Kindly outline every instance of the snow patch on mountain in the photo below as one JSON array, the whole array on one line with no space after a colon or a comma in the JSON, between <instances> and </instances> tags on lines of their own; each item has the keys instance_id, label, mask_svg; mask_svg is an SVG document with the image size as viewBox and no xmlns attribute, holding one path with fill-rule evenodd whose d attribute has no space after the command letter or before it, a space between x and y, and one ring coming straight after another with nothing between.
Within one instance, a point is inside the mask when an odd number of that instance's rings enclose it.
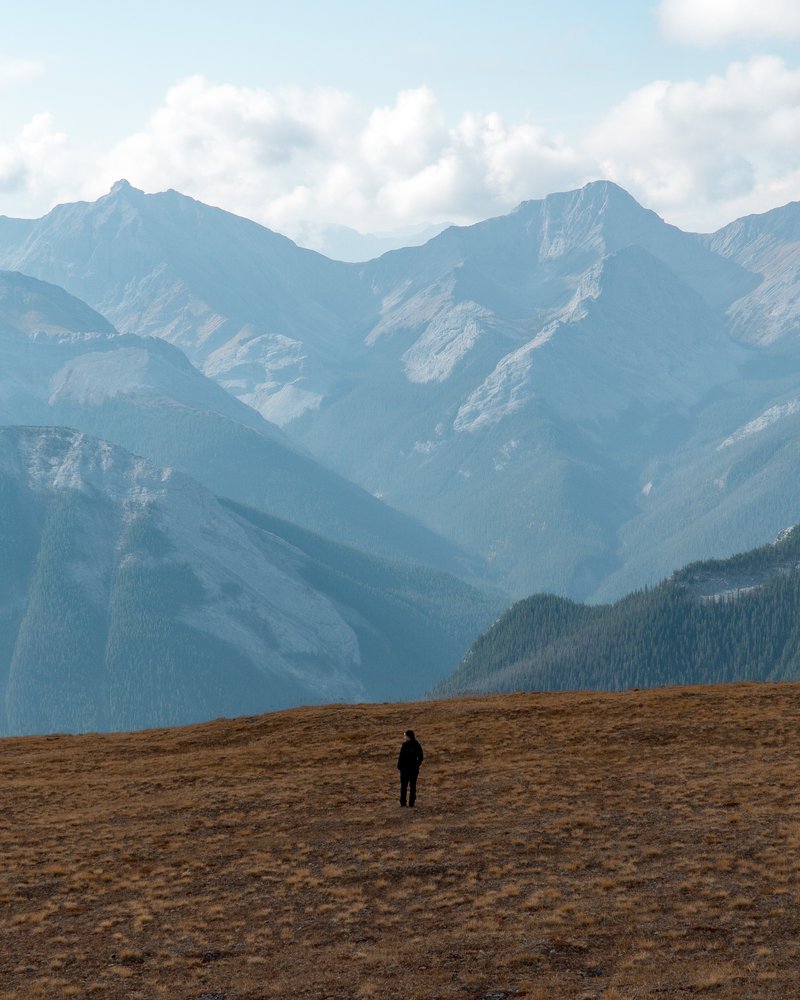
<instances>
[{"instance_id":1,"label":"snow patch on mountain","mask_svg":"<svg viewBox=\"0 0 800 1000\"><path fill-rule=\"evenodd\" d=\"M422 455L428 457L434 454L435 451L440 447L443 442L428 439L424 441L416 440L412 448L413 453Z\"/></svg>"},{"instance_id":2,"label":"snow patch on mountain","mask_svg":"<svg viewBox=\"0 0 800 1000\"><path fill-rule=\"evenodd\" d=\"M517 449L519 445L519 440L513 439L504 444L499 450L499 454L494 461L494 468L495 472L502 472L507 466L514 453Z\"/></svg>"},{"instance_id":3,"label":"snow patch on mountain","mask_svg":"<svg viewBox=\"0 0 800 1000\"><path fill-rule=\"evenodd\" d=\"M770 407L760 415L737 430L718 445L716 450L719 451L731 446L752 435L761 432L777 422L800 412L800 399L795 398L786 403Z\"/></svg>"}]
</instances>

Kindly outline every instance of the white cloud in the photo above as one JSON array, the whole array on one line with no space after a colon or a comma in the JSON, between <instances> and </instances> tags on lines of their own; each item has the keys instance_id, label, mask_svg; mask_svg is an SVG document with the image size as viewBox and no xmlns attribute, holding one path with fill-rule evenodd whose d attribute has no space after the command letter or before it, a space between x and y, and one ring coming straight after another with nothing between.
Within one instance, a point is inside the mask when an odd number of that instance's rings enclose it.
<instances>
[{"instance_id":1,"label":"white cloud","mask_svg":"<svg viewBox=\"0 0 800 1000\"><path fill-rule=\"evenodd\" d=\"M681 42L704 45L724 43L739 40L800 37L800 3L796 0L661 0L659 18L662 29L667 36Z\"/></svg>"},{"instance_id":2,"label":"white cloud","mask_svg":"<svg viewBox=\"0 0 800 1000\"><path fill-rule=\"evenodd\" d=\"M459 123L448 123L432 92L426 87L400 92L393 105L362 110L349 95L335 90L269 92L214 84L197 75L174 86L142 132L123 141L106 158L101 182L106 187L120 175L149 190L171 186L291 233L301 219L343 224L368 231L443 219L465 221L506 210L521 199L547 194L555 183L574 185L592 177L592 167L573 150L529 125L507 125L496 115L465 115Z\"/></svg>"},{"instance_id":3,"label":"white cloud","mask_svg":"<svg viewBox=\"0 0 800 1000\"><path fill-rule=\"evenodd\" d=\"M778 57L764 56L731 65L724 76L712 76L701 82L654 82L632 93L585 136L585 149L596 158L602 175L616 181L671 222L691 228L713 229L742 214L764 210L788 200L800 198L800 70L791 70Z\"/></svg>"},{"instance_id":4,"label":"white cloud","mask_svg":"<svg viewBox=\"0 0 800 1000\"><path fill-rule=\"evenodd\" d=\"M54 191L68 191L72 194L77 193L81 176L87 167L84 156L71 148L66 134L58 131L50 114L42 113L33 117L13 141L0 145L0 191L10 195L8 201L14 205L14 213L22 215L27 210L51 201Z\"/></svg>"},{"instance_id":5,"label":"white cloud","mask_svg":"<svg viewBox=\"0 0 800 1000\"><path fill-rule=\"evenodd\" d=\"M29 82L43 75L45 71L44 63L38 60L6 57L0 56L0 89L10 86Z\"/></svg>"}]
</instances>

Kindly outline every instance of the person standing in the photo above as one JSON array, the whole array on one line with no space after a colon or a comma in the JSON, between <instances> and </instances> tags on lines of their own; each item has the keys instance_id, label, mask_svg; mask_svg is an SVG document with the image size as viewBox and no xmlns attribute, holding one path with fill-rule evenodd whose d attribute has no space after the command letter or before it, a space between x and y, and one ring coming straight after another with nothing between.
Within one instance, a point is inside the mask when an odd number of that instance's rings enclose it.
<instances>
[{"instance_id":1,"label":"person standing","mask_svg":"<svg viewBox=\"0 0 800 1000\"><path fill-rule=\"evenodd\" d=\"M407 796L409 807L414 807L416 796L416 781L423 758L423 750L416 738L413 730L409 729L404 732L403 742L400 749L397 765L400 772L401 787L400 798L400 805L404 808L407 804Z\"/></svg>"}]
</instances>

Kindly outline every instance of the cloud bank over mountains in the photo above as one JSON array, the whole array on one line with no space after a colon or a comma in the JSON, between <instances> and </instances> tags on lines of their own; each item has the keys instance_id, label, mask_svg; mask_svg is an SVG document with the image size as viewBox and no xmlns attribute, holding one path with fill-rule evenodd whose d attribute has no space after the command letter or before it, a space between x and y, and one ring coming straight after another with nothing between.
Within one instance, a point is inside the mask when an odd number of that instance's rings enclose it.
<instances>
[{"instance_id":1,"label":"cloud bank over mountains","mask_svg":"<svg viewBox=\"0 0 800 1000\"><path fill-rule=\"evenodd\" d=\"M689 230L711 231L744 214L760 212L800 197L800 72L778 55L754 55L702 79L649 81L573 135L549 130L530 120L510 121L497 112L466 111L456 119L446 114L432 89L426 86L400 91L391 104L368 108L345 90L289 88L270 90L215 82L199 74L173 84L140 130L106 146L90 148L69 137L47 110L33 117L12 140L0 144L0 214L36 216L58 202L99 197L121 176L147 191L175 188L301 239L317 226L344 225L369 233L444 221L465 224L506 212L520 202L603 178L617 182L672 223ZM662 0L658 13L664 37L694 44L722 43L742 38L800 37L800 11L793 0L764 0L757 5L739 0ZM0 59L0 93L25 86L45 70L36 60Z\"/></svg>"}]
</instances>

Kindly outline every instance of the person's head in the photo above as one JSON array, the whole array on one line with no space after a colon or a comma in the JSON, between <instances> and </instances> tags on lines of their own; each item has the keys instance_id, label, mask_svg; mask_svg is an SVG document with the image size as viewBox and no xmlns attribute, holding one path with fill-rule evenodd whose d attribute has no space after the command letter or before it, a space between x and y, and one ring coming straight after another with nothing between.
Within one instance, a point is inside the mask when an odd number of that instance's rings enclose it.
<instances>
[{"instance_id":1,"label":"person's head","mask_svg":"<svg viewBox=\"0 0 800 1000\"><path fill-rule=\"evenodd\" d=\"M404 736L406 740L413 740L415 737L413 729L408 729L404 732Z\"/></svg>"}]
</instances>

